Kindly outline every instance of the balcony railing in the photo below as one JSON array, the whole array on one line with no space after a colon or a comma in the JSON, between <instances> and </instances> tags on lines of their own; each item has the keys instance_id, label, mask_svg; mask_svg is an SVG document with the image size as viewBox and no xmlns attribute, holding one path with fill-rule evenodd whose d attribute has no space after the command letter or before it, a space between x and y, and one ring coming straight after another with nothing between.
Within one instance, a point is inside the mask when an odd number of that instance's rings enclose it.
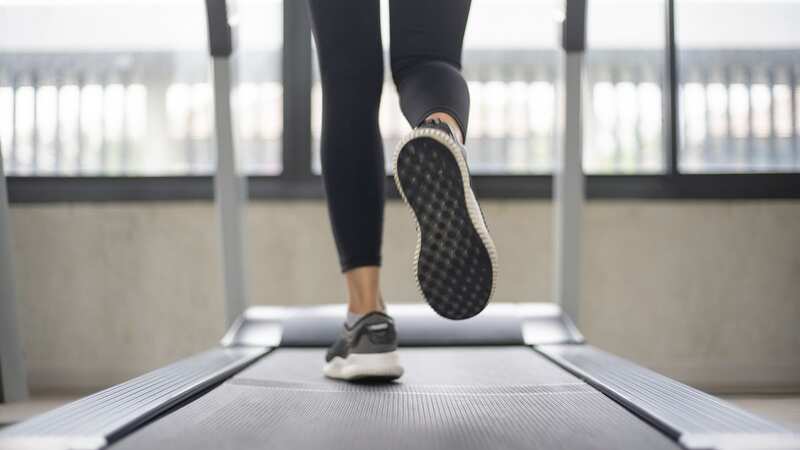
<instances>
[{"instance_id":1,"label":"balcony railing","mask_svg":"<svg viewBox=\"0 0 800 450\"><path fill-rule=\"evenodd\" d=\"M206 55L201 52L127 52L123 53L0 53L0 136L8 173L30 175L130 175L205 174L212 171L212 108ZM787 50L686 50L680 52L680 168L687 171L800 171L800 85L800 52ZM463 70L471 88L470 157L475 173L545 173L551 171L557 131L556 111L558 68L556 51L529 51L465 50ZM592 50L587 53L585 166L589 173L656 173L664 170L662 86L664 86L663 51ZM242 52L233 102L238 141L246 168L252 173L271 174L280 173L283 93L280 78L280 52ZM396 94L391 84L386 85L380 118L387 151L408 128L396 105ZM321 95L317 82L312 89L312 135L317 149Z\"/></svg>"}]
</instances>

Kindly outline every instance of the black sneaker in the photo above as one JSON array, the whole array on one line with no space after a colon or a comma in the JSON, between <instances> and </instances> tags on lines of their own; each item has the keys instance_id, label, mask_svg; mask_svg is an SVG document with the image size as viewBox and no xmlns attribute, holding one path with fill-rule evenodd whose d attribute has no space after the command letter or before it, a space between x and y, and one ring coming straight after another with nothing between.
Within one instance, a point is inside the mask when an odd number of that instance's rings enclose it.
<instances>
[{"instance_id":1,"label":"black sneaker","mask_svg":"<svg viewBox=\"0 0 800 450\"><path fill-rule=\"evenodd\" d=\"M394 160L394 178L401 195L412 211L417 225L417 244L413 264L413 270L423 297L438 314L449 319L459 320L475 316L485 308L494 292L497 278L497 259L495 247L472 189L464 149L454 138L449 127L441 121L429 121L420 126L400 141Z\"/></svg>"},{"instance_id":2,"label":"black sneaker","mask_svg":"<svg viewBox=\"0 0 800 450\"><path fill-rule=\"evenodd\" d=\"M328 351L326 357L326 363L323 369L324 374L331 378L350 380L373 378L389 380L399 378L403 373L403 369L400 365L397 350L397 337L393 320L390 316L378 311L365 315L350 328L345 325L343 331Z\"/></svg>"}]
</instances>

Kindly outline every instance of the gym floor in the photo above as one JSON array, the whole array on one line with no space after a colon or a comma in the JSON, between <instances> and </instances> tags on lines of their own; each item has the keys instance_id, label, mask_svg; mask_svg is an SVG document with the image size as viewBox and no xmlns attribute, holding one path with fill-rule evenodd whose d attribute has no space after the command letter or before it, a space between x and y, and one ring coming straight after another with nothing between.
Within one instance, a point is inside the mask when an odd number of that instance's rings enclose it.
<instances>
[{"instance_id":1,"label":"gym floor","mask_svg":"<svg viewBox=\"0 0 800 450\"><path fill-rule=\"evenodd\" d=\"M774 421L800 433L800 394L786 395L721 395L720 397L733 403L753 413ZM60 395L51 395L49 396L37 396L26 402L10 404L0 404L0 427L8 425L55 408L78 398L78 396Z\"/></svg>"}]
</instances>

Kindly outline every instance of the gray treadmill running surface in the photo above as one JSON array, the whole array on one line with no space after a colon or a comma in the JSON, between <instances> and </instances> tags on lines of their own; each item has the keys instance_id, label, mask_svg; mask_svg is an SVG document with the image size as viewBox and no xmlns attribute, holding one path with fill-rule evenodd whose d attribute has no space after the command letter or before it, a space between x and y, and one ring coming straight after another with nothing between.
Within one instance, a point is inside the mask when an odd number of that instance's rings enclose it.
<instances>
[{"instance_id":1,"label":"gray treadmill running surface","mask_svg":"<svg viewBox=\"0 0 800 450\"><path fill-rule=\"evenodd\" d=\"M135 432L111 447L116 450L147 449L243 449L268 448L287 449L338 448L350 450L407 448L498 449L603 449L622 448L675 449L679 446L596 390L527 347L470 347L462 348L402 349L401 357L407 373L398 383L358 384L327 380L320 374L324 351L320 349L279 349L195 401Z\"/></svg>"}]
</instances>

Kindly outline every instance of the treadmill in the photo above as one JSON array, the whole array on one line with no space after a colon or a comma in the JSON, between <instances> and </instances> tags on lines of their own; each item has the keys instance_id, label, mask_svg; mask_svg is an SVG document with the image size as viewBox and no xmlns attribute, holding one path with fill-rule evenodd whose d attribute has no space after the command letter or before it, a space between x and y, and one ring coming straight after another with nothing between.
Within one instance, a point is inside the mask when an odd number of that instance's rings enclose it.
<instances>
[{"instance_id":1,"label":"treadmill","mask_svg":"<svg viewBox=\"0 0 800 450\"><path fill-rule=\"evenodd\" d=\"M426 304L400 304L390 306L397 326L405 375L395 383L347 382L325 379L321 370L325 349L339 333L345 305L305 307L247 307L241 259L244 248L241 229L243 183L236 171L230 124L230 58L233 48L225 0L206 0L213 62L219 162L215 182L223 252L227 314L232 323L219 346L92 395L0 431L0 449L119 450L166 449L426 449L800 449L798 435L710 395L588 345L575 326L578 252L577 226L582 198L580 163L580 80L586 9L585 0L569 0L566 5L563 42L565 50L565 151L556 178L557 261L558 303L491 303L481 315L459 323L438 317Z\"/></svg>"}]
</instances>

